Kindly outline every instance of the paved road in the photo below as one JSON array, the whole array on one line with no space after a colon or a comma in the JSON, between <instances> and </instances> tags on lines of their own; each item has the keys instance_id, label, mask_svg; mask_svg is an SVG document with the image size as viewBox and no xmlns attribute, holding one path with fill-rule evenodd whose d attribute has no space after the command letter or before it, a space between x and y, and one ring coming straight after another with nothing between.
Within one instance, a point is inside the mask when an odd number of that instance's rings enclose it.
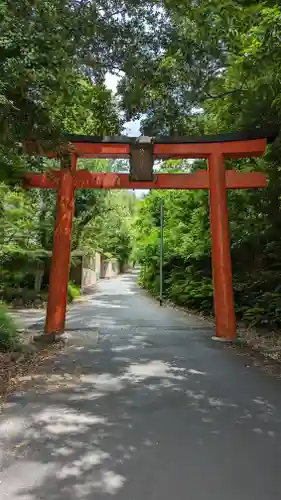
<instances>
[{"instance_id":1,"label":"paved road","mask_svg":"<svg viewBox=\"0 0 281 500\"><path fill-rule=\"evenodd\" d=\"M211 340L212 331L200 320L167 308L162 309L136 286L135 277L127 275L111 281L102 282L98 293L87 301L72 307L67 321L72 345L56 359L54 365L47 364L33 380L27 380L25 388L11 397L0 420L0 432L3 467L0 486L0 498L12 500L163 500L279 500L281 492L281 382L252 365L248 358Z\"/></svg>"}]
</instances>

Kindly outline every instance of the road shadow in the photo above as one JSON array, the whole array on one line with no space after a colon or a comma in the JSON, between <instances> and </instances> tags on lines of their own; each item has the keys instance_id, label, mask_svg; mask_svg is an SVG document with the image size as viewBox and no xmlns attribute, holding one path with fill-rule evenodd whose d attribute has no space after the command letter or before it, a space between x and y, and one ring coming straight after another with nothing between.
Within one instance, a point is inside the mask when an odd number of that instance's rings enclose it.
<instances>
[{"instance_id":1,"label":"road shadow","mask_svg":"<svg viewBox=\"0 0 281 500\"><path fill-rule=\"evenodd\" d=\"M162 406L162 398L168 398L171 404L176 403L177 394L185 377L182 371L170 362L142 357L135 359L127 354L146 341L139 337L132 343L116 346L107 351L97 346L91 349L80 335L78 343L73 332L73 343L51 366L48 362L35 374L21 378L21 389L11 396L5 408L5 416L0 426L0 436L3 447L3 466L16 480L5 487L5 494L21 499L62 500L98 498L124 498L122 491L128 481L126 463L133 459L134 455L156 444L155 438L148 428L145 432L141 424L143 413L157 412ZM84 337L89 336L91 332L83 332Z\"/></svg>"},{"instance_id":2,"label":"road shadow","mask_svg":"<svg viewBox=\"0 0 281 500\"><path fill-rule=\"evenodd\" d=\"M90 301L71 308L68 320L69 345L52 362L47 361L34 373L21 379L19 389L9 398L0 421L1 460L3 472L0 484L0 497L12 500L139 500L169 500L175 497L179 500L205 500L207 496L219 500L276 500L279 492L279 464L281 457L280 383L251 366L247 359L211 340L212 329L197 321L189 320L168 308L161 309L150 299L127 292L126 284L119 293L113 290L119 281L110 282Z\"/></svg>"}]
</instances>

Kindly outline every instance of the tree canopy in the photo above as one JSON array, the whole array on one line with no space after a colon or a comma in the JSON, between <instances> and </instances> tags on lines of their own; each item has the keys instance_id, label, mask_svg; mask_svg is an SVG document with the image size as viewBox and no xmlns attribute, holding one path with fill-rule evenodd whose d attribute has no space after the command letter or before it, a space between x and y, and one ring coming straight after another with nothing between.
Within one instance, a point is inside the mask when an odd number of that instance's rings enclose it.
<instances>
[{"instance_id":1,"label":"tree canopy","mask_svg":"<svg viewBox=\"0 0 281 500\"><path fill-rule=\"evenodd\" d=\"M150 62L143 70L141 79L136 71L125 76L120 84L120 90L123 96L123 105L129 117L144 114L143 127L153 134L157 133L186 134L192 132L209 132L210 127L198 112L207 107L212 109L215 105L219 115L212 122L212 129L218 131L229 127L227 116L232 115L232 128L258 127L264 124L279 124L280 74L280 7L273 1L258 2L231 0L205 0L198 2L191 0L175 2L165 1L166 15L170 25L169 35L170 41Z\"/></svg>"}]
</instances>

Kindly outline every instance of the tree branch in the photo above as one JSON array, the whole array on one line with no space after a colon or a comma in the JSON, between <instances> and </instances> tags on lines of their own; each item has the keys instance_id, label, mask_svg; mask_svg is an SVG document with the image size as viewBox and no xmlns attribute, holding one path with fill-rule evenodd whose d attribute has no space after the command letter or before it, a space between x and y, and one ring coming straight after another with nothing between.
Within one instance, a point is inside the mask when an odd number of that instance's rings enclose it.
<instances>
[{"instance_id":1,"label":"tree branch","mask_svg":"<svg viewBox=\"0 0 281 500\"><path fill-rule=\"evenodd\" d=\"M243 92L244 91L242 87L241 88L232 90L233 91L227 91L217 95L212 95L207 92L205 92L205 93L207 97L206 99L218 99L222 98L227 97L234 94L239 92Z\"/></svg>"},{"instance_id":2,"label":"tree branch","mask_svg":"<svg viewBox=\"0 0 281 500\"><path fill-rule=\"evenodd\" d=\"M107 62L99 61L92 59L91 59L88 57L82 57L80 61L93 69L98 68L113 72L111 73L115 72L119 73L122 71L120 67L113 64Z\"/></svg>"},{"instance_id":3,"label":"tree branch","mask_svg":"<svg viewBox=\"0 0 281 500\"><path fill-rule=\"evenodd\" d=\"M244 87L246 80L244 79L239 88L233 89L235 90L230 90L222 93L215 96L206 91L205 90L205 95L206 93L208 99L218 99L222 98L227 97L236 93L242 92L244 91Z\"/></svg>"}]
</instances>

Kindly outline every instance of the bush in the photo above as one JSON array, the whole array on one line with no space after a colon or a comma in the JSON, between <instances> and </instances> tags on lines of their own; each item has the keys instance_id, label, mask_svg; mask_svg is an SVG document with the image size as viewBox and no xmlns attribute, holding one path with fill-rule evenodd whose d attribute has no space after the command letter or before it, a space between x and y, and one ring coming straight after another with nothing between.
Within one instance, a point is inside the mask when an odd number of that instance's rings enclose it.
<instances>
[{"instance_id":1,"label":"bush","mask_svg":"<svg viewBox=\"0 0 281 500\"><path fill-rule=\"evenodd\" d=\"M206 314L212 313L213 307L213 287L211 282L209 279L198 276L191 276L186 273L185 279L178 280L178 279L171 283L169 290L169 297L173 302L183 306L186 306L190 308Z\"/></svg>"},{"instance_id":2,"label":"bush","mask_svg":"<svg viewBox=\"0 0 281 500\"><path fill-rule=\"evenodd\" d=\"M3 351L11 350L17 347L19 343L19 334L15 324L11 317L8 313L6 306L2 303L0 303L0 350Z\"/></svg>"},{"instance_id":3,"label":"bush","mask_svg":"<svg viewBox=\"0 0 281 500\"><path fill-rule=\"evenodd\" d=\"M7 287L0 291L0 300L9 304L16 308L17 307L23 308L24 307L43 307L44 303L47 299L47 293L44 289L39 293L34 290L35 289L19 288Z\"/></svg>"},{"instance_id":4,"label":"bush","mask_svg":"<svg viewBox=\"0 0 281 500\"><path fill-rule=\"evenodd\" d=\"M71 281L69 281L68 284L68 301L71 302L76 298L80 296L81 295L80 291L80 287L75 284Z\"/></svg>"}]
</instances>

